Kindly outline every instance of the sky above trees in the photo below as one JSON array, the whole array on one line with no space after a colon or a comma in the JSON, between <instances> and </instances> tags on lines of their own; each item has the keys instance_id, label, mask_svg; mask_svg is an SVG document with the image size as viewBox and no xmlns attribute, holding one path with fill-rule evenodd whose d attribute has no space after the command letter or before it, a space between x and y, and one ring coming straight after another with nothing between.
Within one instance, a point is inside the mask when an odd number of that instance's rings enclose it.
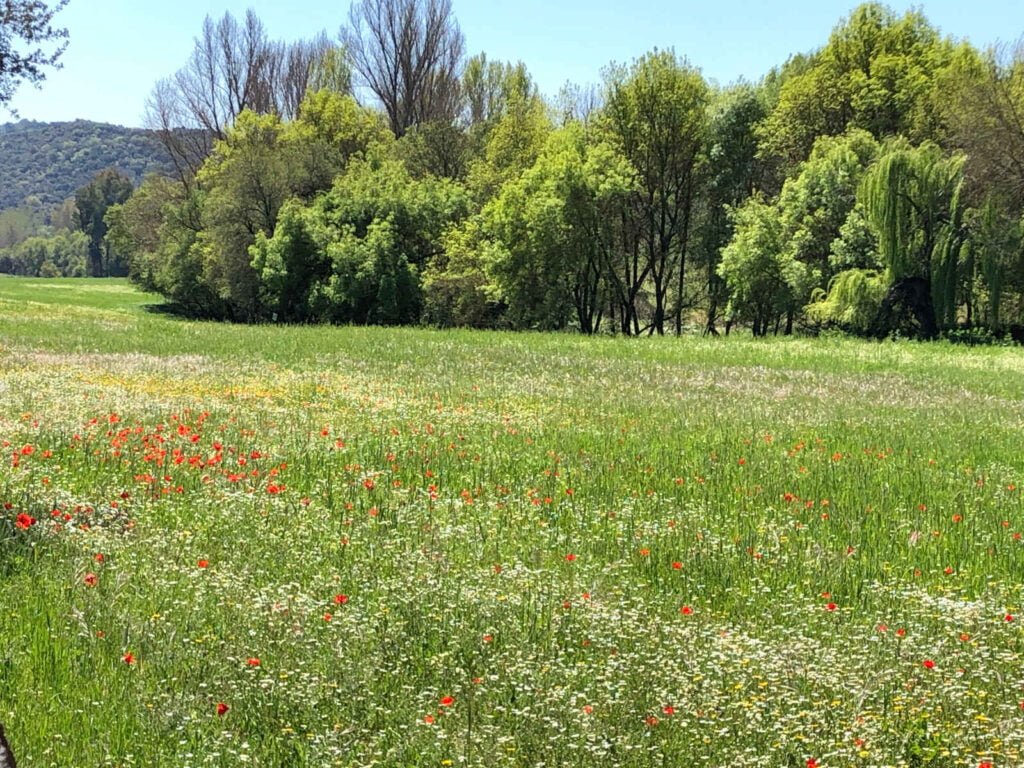
<instances>
[{"instance_id":1,"label":"sky above trees","mask_svg":"<svg viewBox=\"0 0 1024 768\"><path fill-rule=\"evenodd\" d=\"M655 47L673 48L701 69L706 77L724 84L740 78L755 80L791 55L824 46L833 27L858 4L852 0L788 0L784 3L766 3L761 0L633 0L627 4L618 0L519 0L505 3L454 0L454 11L465 35L467 54L485 51L492 60L522 60L545 94L554 94L567 81L583 84L599 81L601 71L610 61L629 62ZM74 0L56 21L68 28L72 39L61 70L50 74L40 91L24 86L11 103L22 118L49 121L84 119L140 126L146 99L158 79L174 73L188 56L205 14L229 11L240 17L250 6L261 17L272 37L282 39L308 38L324 29L334 37L347 17L347 3L336 0L306 0L297 14L296 4L267 0L180 0L174 3L141 3L136 0ZM999 41L1012 42L1024 33L1024 14L1017 0L986 0L968 4L958 0L929 0L921 3L891 2L891 8L900 13L915 5L945 34L968 39L981 49Z\"/></svg>"}]
</instances>

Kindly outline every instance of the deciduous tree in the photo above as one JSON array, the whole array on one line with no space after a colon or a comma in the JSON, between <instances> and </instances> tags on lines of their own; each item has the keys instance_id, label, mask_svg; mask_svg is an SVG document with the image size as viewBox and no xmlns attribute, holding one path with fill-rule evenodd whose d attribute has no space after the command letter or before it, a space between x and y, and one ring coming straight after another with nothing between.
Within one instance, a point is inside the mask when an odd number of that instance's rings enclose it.
<instances>
[{"instance_id":1,"label":"deciduous tree","mask_svg":"<svg viewBox=\"0 0 1024 768\"><path fill-rule=\"evenodd\" d=\"M349 25L342 30L342 39L361 83L375 95L386 112L392 132L400 138L413 126L429 122L451 122L458 115L460 104L460 83L464 38L452 11L450 0L360 0L351 6Z\"/></svg>"},{"instance_id":2,"label":"deciduous tree","mask_svg":"<svg viewBox=\"0 0 1024 768\"><path fill-rule=\"evenodd\" d=\"M608 71L606 104L602 117L605 133L631 165L637 181L628 213L631 243L626 247L621 269L622 332L639 333L641 329L635 301L649 279L652 285L655 305L649 331L664 334L669 311L669 290L677 287L674 304L676 330L681 331L686 270L698 176L697 171L707 149L709 89L700 73L671 52L655 52L643 57L628 68L613 68Z\"/></svg>"},{"instance_id":3,"label":"deciduous tree","mask_svg":"<svg viewBox=\"0 0 1024 768\"><path fill-rule=\"evenodd\" d=\"M115 169L106 169L95 176L91 182L77 191L75 198L80 228L89 238L89 275L95 277L105 277L113 272L124 274L120 267L112 262L112 252L111 244L106 238L108 227L105 217L110 207L126 202L134 189L131 180Z\"/></svg>"},{"instance_id":4,"label":"deciduous tree","mask_svg":"<svg viewBox=\"0 0 1024 768\"><path fill-rule=\"evenodd\" d=\"M68 30L53 25L54 16L67 5L68 0L58 0L54 4L40 0L3 0L0 4L0 104L8 104L21 84L25 82L38 86L45 78L47 69L59 67L59 61L67 46Z\"/></svg>"}]
</instances>

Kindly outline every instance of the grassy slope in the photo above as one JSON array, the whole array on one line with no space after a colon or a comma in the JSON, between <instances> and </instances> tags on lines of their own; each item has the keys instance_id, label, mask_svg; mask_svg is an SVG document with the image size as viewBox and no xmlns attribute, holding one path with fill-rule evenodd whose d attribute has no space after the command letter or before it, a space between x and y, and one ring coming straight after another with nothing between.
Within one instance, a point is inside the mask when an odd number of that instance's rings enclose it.
<instances>
[{"instance_id":1,"label":"grassy slope","mask_svg":"<svg viewBox=\"0 0 1024 768\"><path fill-rule=\"evenodd\" d=\"M417 330L245 327L183 322L145 310L154 300L119 282L2 280L0 284L0 440L39 451L0 468L0 501L12 504L0 533L0 668L0 710L32 764L303 765L574 764L802 765L811 756L828 765L975 765L984 756L1008 766L1020 758L1024 735L1016 686L1022 638L1005 615L1018 609L1024 552L1012 535L1024 527L1020 498L1024 358L1019 350L828 341L727 339L635 340ZM194 467L147 460L156 434L187 457L225 452L223 463ZM18 510L46 518L52 508L71 515L70 526L55 533L50 522L20 532L9 523ZM259 478L229 479L255 450ZM224 718L212 714L218 700L232 707ZM120 658L128 650L141 660L129 669Z\"/></svg>"}]
</instances>

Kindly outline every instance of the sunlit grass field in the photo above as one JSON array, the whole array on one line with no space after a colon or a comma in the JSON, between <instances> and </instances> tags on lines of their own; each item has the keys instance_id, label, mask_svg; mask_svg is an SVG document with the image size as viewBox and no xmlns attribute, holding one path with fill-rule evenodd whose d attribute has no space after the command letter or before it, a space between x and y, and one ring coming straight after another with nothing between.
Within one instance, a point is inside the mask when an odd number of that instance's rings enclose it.
<instances>
[{"instance_id":1,"label":"sunlit grass field","mask_svg":"<svg viewBox=\"0 0 1024 768\"><path fill-rule=\"evenodd\" d=\"M808 766L1024 766L1024 350L835 340L623 339L395 329L246 327L184 321L153 310L158 301L121 282L0 279L0 715L23 766Z\"/></svg>"}]
</instances>

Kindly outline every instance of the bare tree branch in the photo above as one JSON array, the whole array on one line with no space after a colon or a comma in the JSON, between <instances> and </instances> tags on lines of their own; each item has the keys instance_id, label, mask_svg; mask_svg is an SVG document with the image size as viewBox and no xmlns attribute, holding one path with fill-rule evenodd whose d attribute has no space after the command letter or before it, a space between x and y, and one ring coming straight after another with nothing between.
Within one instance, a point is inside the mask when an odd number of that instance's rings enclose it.
<instances>
[{"instance_id":1,"label":"bare tree branch","mask_svg":"<svg viewBox=\"0 0 1024 768\"><path fill-rule=\"evenodd\" d=\"M400 137L411 127L429 122L450 122L458 116L460 105L460 84L464 39L452 12L450 0L361 0L351 6L350 26L342 30L342 39L350 55L353 67L365 86L375 95L386 111L392 131Z\"/></svg>"}]
</instances>

